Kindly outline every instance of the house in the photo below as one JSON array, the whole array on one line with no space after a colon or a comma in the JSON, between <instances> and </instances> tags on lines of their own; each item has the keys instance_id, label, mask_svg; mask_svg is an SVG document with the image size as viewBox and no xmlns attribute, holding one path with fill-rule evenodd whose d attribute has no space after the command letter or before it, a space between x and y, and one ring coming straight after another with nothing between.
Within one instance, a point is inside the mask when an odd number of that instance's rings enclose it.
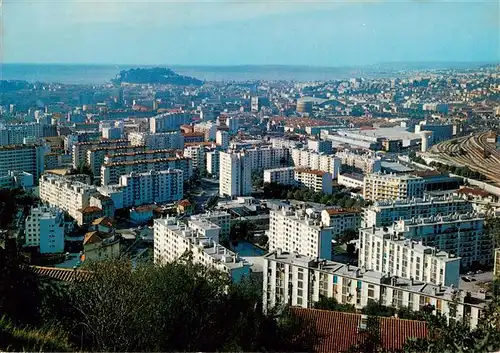
<instances>
[{"instance_id":1,"label":"house","mask_svg":"<svg viewBox=\"0 0 500 353\"><path fill-rule=\"evenodd\" d=\"M131 209L130 212L129 217L132 222L136 224L144 224L151 220L153 217L153 211L154 207L150 205L144 205L142 206L136 207Z\"/></svg>"},{"instance_id":2,"label":"house","mask_svg":"<svg viewBox=\"0 0 500 353\"><path fill-rule=\"evenodd\" d=\"M367 319L366 315L351 313L293 307L292 312L298 317L308 322L319 338L315 344L314 351L318 353L324 353L345 352L357 344L363 344L369 336L366 331L367 325ZM405 343L409 338L423 338L427 337L428 333L426 322L422 321L408 320L400 319L392 317L380 317L380 342L382 350L388 352L402 351Z\"/></svg>"},{"instance_id":3,"label":"house","mask_svg":"<svg viewBox=\"0 0 500 353\"><path fill-rule=\"evenodd\" d=\"M106 233L114 233L114 222L111 218L104 216L106 217L101 217L94 220L89 227L89 231L90 230Z\"/></svg>"},{"instance_id":4,"label":"house","mask_svg":"<svg viewBox=\"0 0 500 353\"><path fill-rule=\"evenodd\" d=\"M82 209L80 209L78 213L77 211L77 215L76 220L79 225L83 225L88 224L97 219L104 216L103 210L101 208L94 206L88 206Z\"/></svg>"},{"instance_id":5,"label":"house","mask_svg":"<svg viewBox=\"0 0 500 353\"><path fill-rule=\"evenodd\" d=\"M106 259L118 258L120 255L120 238L113 233L107 233L96 231L92 231L85 234L83 245L84 249L83 254L81 257L81 262L88 261L98 261Z\"/></svg>"},{"instance_id":6,"label":"house","mask_svg":"<svg viewBox=\"0 0 500 353\"><path fill-rule=\"evenodd\" d=\"M180 201L179 200L177 207L177 213L180 215L191 215L193 212L193 206L189 200L185 199Z\"/></svg>"}]
</instances>

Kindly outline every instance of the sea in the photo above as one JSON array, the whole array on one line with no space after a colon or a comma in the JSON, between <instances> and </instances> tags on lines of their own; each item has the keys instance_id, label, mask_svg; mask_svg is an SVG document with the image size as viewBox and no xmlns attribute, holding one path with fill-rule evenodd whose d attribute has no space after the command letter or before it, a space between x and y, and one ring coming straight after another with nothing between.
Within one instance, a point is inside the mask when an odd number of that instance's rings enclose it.
<instances>
[{"instance_id":1,"label":"sea","mask_svg":"<svg viewBox=\"0 0 500 353\"><path fill-rule=\"evenodd\" d=\"M256 66L248 65L226 66L194 66L172 65L148 66L119 65L63 64L23 64L5 63L0 65L0 80L21 80L31 82L44 82L70 84L103 84L109 82L122 70L126 70L134 68L163 67L172 69L179 74L193 77L207 81L236 81L240 82L261 80L272 81L280 80L301 82L346 79L356 77L372 78L377 77L400 77L422 65L398 65L387 68L388 65L363 67L323 67L270 65ZM444 67L443 63L439 63L440 68ZM427 67L432 66L426 63Z\"/></svg>"}]
</instances>

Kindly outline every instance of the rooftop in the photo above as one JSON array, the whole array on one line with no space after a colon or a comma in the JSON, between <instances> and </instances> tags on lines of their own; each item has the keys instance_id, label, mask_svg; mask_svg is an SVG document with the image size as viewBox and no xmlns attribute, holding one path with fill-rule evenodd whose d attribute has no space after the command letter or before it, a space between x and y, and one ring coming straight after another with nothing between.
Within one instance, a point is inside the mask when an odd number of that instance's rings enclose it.
<instances>
[{"instance_id":1,"label":"rooftop","mask_svg":"<svg viewBox=\"0 0 500 353\"><path fill-rule=\"evenodd\" d=\"M367 339L367 334L359 329L364 315L351 313L293 307L292 310L297 316L306 320L311 323L318 334L321 338L315 345L315 352L322 353L347 352L354 345L358 343L362 343ZM401 351L408 338L425 338L428 333L425 321L404 320L391 317L380 317L380 343L384 350L391 351Z\"/></svg>"}]
</instances>

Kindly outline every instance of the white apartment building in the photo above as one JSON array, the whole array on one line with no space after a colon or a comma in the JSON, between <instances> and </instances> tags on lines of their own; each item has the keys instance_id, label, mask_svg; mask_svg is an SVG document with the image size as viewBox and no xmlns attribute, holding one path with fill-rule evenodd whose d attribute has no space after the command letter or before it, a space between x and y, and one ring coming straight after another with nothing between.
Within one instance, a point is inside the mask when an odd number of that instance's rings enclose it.
<instances>
[{"instance_id":1,"label":"white apartment building","mask_svg":"<svg viewBox=\"0 0 500 353\"><path fill-rule=\"evenodd\" d=\"M19 145L24 143L25 139L34 138L40 138L50 136L57 136L57 131L55 126L32 122L28 123L14 124L8 124L6 125L0 124L0 145L4 146L13 145Z\"/></svg>"},{"instance_id":2,"label":"white apartment building","mask_svg":"<svg viewBox=\"0 0 500 353\"><path fill-rule=\"evenodd\" d=\"M396 200L414 198L419 198L423 197L425 189L425 182L423 178L409 175L402 175L388 174L375 173L364 176L364 184L363 195L366 200L374 201L383 200Z\"/></svg>"},{"instance_id":3,"label":"white apartment building","mask_svg":"<svg viewBox=\"0 0 500 353\"><path fill-rule=\"evenodd\" d=\"M205 141L215 141L216 139L217 127L216 123L212 122L202 122L195 124L193 128L195 133L203 133L205 137Z\"/></svg>"},{"instance_id":4,"label":"white apartment building","mask_svg":"<svg viewBox=\"0 0 500 353\"><path fill-rule=\"evenodd\" d=\"M182 112L177 112L173 113L166 113L158 115L149 119L150 127L150 132L154 134L159 133L174 131L178 130L181 125L188 124L192 123L192 115L188 113Z\"/></svg>"},{"instance_id":5,"label":"white apartment building","mask_svg":"<svg viewBox=\"0 0 500 353\"><path fill-rule=\"evenodd\" d=\"M229 137L229 133L226 131L219 130L216 134L216 144L220 146L221 146L221 148L225 150L226 149L229 147L230 138Z\"/></svg>"},{"instance_id":6,"label":"white apartment building","mask_svg":"<svg viewBox=\"0 0 500 353\"><path fill-rule=\"evenodd\" d=\"M196 169L200 170L200 171L205 169L206 167L206 160L205 147L202 145L192 145L184 148L184 156L192 159L193 168Z\"/></svg>"},{"instance_id":7,"label":"white apartment building","mask_svg":"<svg viewBox=\"0 0 500 353\"><path fill-rule=\"evenodd\" d=\"M207 172L213 176L217 176L218 178L220 171L220 151L216 150L214 150L206 153L206 166Z\"/></svg>"},{"instance_id":8,"label":"white apartment building","mask_svg":"<svg viewBox=\"0 0 500 353\"><path fill-rule=\"evenodd\" d=\"M363 189L364 185L364 177L363 175L353 174L349 174L345 173L347 174L339 174L337 179L337 183L341 185L343 185L349 188L358 188Z\"/></svg>"},{"instance_id":9,"label":"white apartment building","mask_svg":"<svg viewBox=\"0 0 500 353\"><path fill-rule=\"evenodd\" d=\"M275 183L283 185L295 185L295 167L285 167L281 168L268 169L264 170L263 177L264 183Z\"/></svg>"},{"instance_id":10,"label":"white apartment building","mask_svg":"<svg viewBox=\"0 0 500 353\"><path fill-rule=\"evenodd\" d=\"M285 138L275 137L270 139L273 148L285 148L292 149L297 148L301 145L302 145L300 141L287 139Z\"/></svg>"},{"instance_id":11,"label":"white apartment building","mask_svg":"<svg viewBox=\"0 0 500 353\"><path fill-rule=\"evenodd\" d=\"M332 142L327 140L312 139L308 139L307 146L307 148L311 151L318 153L332 154L333 152L332 146Z\"/></svg>"},{"instance_id":12,"label":"white apartment building","mask_svg":"<svg viewBox=\"0 0 500 353\"><path fill-rule=\"evenodd\" d=\"M347 150L336 152L336 157L340 158L342 165L353 167L361 170L362 173L367 174L375 173L381 171L381 158L372 154L357 154Z\"/></svg>"},{"instance_id":13,"label":"white apartment building","mask_svg":"<svg viewBox=\"0 0 500 353\"><path fill-rule=\"evenodd\" d=\"M396 231L402 233L405 238L420 241L422 241L423 245L430 246L454 255L461 258L461 266L468 269L474 262L485 265L491 265L493 261L493 241L486 233L484 227L484 215L471 212L466 214L452 214L444 216L433 216L425 218L415 218L408 220L397 221L394 226Z\"/></svg>"},{"instance_id":14,"label":"white apartment building","mask_svg":"<svg viewBox=\"0 0 500 353\"><path fill-rule=\"evenodd\" d=\"M171 131L173 132L156 133L132 132L128 134L128 139L132 146L145 145L149 150L166 149L175 149L180 150L184 149L184 136L178 131Z\"/></svg>"},{"instance_id":15,"label":"white apartment building","mask_svg":"<svg viewBox=\"0 0 500 353\"><path fill-rule=\"evenodd\" d=\"M179 222L173 218L154 219L154 261L157 265L175 261L187 252L191 252L195 263L199 263L208 267L212 267L226 273L231 277L233 281L238 281L244 277L250 275L250 266L235 253L225 248L210 238L205 237L199 228L194 229Z\"/></svg>"},{"instance_id":16,"label":"white apartment building","mask_svg":"<svg viewBox=\"0 0 500 353\"><path fill-rule=\"evenodd\" d=\"M269 240L269 252L280 248L284 251L294 252L308 256L326 259L331 259L332 241L332 228L324 225L321 221L319 214L315 214L312 210L303 210L295 211L290 208L283 207L281 210L270 210L270 218L269 229L266 233Z\"/></svg>"},{"instance_id":17,"label":"white apartment building","mask_svg":"<svg viewBox=\"0 0 500 353\"><path fill-rule=\"evenodd\" d=\"M341 163L340 159L332 155L321 154L316 152L310 151L306 149L291 149L291 156L294 166L297 167L309 168L315 170L319 170L324 171L330 173L333 179L336 179L338 175L340 169Z\"/></svg>"},{"instance_id":18,"label":"white apartment building","mask_svg":"<svg viewBox=\"0 0 500 353\"><path fill-rule=\"evenodd\" d=\"M144 173L131 173L120 177L119 185L123 187L123 203L124 207L138 206L143 205L157 203L162 203L178 201L183 198L183 179L182 170L172 169L160 171L151 171Z\"/></svg>"},{"instance_id":19,"label":"white apartment building","mask_svg":"<svg viewBox=\"0 0 500 353\"><path fill-rule=\"evenodd\" d=\"M56 207L37 206L39 207L32 207L28 216L25 221L25 247L38 247L41 254L54 253L63 253L65 244L65 233L64 214L62 210Z\"/></svg>"},{"instance_id":20,"label":"white apartment building","mask_svg":"<svg viewBox=\"0 0 500 353\"><path fill-rule=\"evenodd\" d=\"M72 146L72 152L73 168L77 168L86 162L87 156L87 151L93 149L104 147L109 147L128 146L129 142L126 140L104 140L102 141L76 142Z\"/></svg>"},{"instance_id":21,"label":"white apartment building","mask_svg":"<svg viewBox=\"0 0 500 353\"><path fill-rule=\"evenodd\" d=\"M81 219L82 210L90 205L90 199L93 195L98 194L96 187L76 180L72 178L65 177L53 174L44 174L40 177L39 184L39 189L40 199L52 206L58 207L69 214L73 218L77 220Z\"/></svg>"},{"instance_id":22,"label":"white apartment building","mask_svg":"<svg viewBox=\"0 0 500 353\"><path fill-rule=\"evenodd\" d=\"M219 227L219 235L220 239L229 239L231 217L229 213L224 211L209 211L202 214L193 215L188 219L188 223L192 221L205 221L214 224Z\"/></svg>"},{"instance_id":23,"label":"white apartment building","mask_svg":"<svg viewBox=\"0 0 500 353\"><path fill-rule=\"evenodd\" d=\"M267 169L282 167L289 165L289 150L285 148L261 147L257 148L245 149L240 153L244 153L246 157L250 160L250 166L253 171L261 171Z\"/></svg>"},{"instance_id":24,"label":"white apartment building","mask_svg":"<svg viewBox=\"0 0 500 353\"><path fill-rule=\"evenodd\" d=\"M167 149L162 150L143 150L134 152L126 153L121 153L109 154L104 157L104 164L107 164L121 162L131 162L140 161L161 159L177 157L181 156L181 152L177 150Z\"/></svg>"},{"instance_id":25,"label":"white apartment building","mask_svg":"<svg viewBox=\"0 0 500 353\"><path fill-rule=\"evenodd\" d=\"M357 231L361 224L361 210L351 209L328 208L321 212L321 219L323 224L327 226L332 228L332 236L334 240L340 236L347 230L352 230Z\"/></svg>"},{"instance_id":26,"label":"white apartment building","mask_svg":"<svg viewBox=\"0 0 500 353\"><path fill-rule=\"evenodd\" d=\"M363 213L362 227L381 226L389 226L400 220L409 220L413 218L421 217L425 218L433 216L444 216L457 213L467 213L473 211L473 205L469 202L458 197L433 197L425 196L422 198L415 198L403 200L384 200L376 201L370 206L364 208Z\"/></svg>"},{"instance_id":27,"label":"white apartment building","mask_svg":"<svg viewBox=\"0 0 500 353\"><path fill-rule=\"evenodd\" d=\"M307 168L286 167L282 168L268 169L264 170L264 177L263 179L265 183L275 183L283 185L290 185L309 188L317 192L322 192L327 194L331 194L333 189L332 179L329 173L319 170L312 170Z\"/></svg>"},{"instance_id":28,"label":"white apartment building","mask_svg":"<svg viewBox=\"0 0 500 353\"><path fill-rule=\"evenodd\" d=\"M43 146L33 145L9 145L7 146L0 146L0 176L8 175L9 171L22 172L26 172L34 176L36 182L41 173L44 171L44 161L45 149Z\"/></svg>"},{"instance_id":29,"label":"white apartment building","mask_svg":"<svg viewBox=\"0 0 500 353\"><path fill-rule=\"evenodd\" d=\"M398 308L408 308L414 311L419 311L426 307L432 308L435 314L439 313L449 318L460 319L465 318L469 320L471 327L475 327L487 303L484 293L465 292L453 287L431 284L389 275L383 273L339 263L276 250L264 256L263 301L264 311L280 305L300 306L306 308L312 308L321 297L335 298L339 303L353 305L358 309L365 307L370 300ZM454 300L458 300L456 311L452 309Z\"/></svg>"},{"instance_id":30,"label":"white apartment building","mask_svg":"<svg viewBox=\"0 0 500 353\"><path fill-rule=\"evenodd\" d=\"M106 164L105 162L101 168L101 185L118 184L120 176L132 173L132 172L141 173L152 171L159 171L173 169L179 169L183 171L183 180L186 181L193 176L192 160L190 158L178 157L174 158L168 158L148 160L142 160L130 162L118 162Z\"/></svg>"},{"instance_id":31,"label":"white apartment building","mask_svg":"<svg viewBox=\"0 0 500 353\"><path fill-rule=\"evenodd\" d=\"M250 194L252 190L252 182L251 175L252 169L251 164L251 160L246 153L242 152L228 151L230 152L219 152L220 159L219 188L219 193L221 197L228 196L232 197L235 196L245 196Z\"/></svg>"},{"instance_id":32,"label":"white apartment building","mask_svg":"<svg viewBox=\"0 0 500 353\"><path fill-rule=\"evenodd\" d=\"M125 153L126 154L132 153L133 154L147 151L145 145L137 145L135 146L118 146L110 147L108 146L91 149L87 151L86 162L95 177L98 177L100 174L101 167L104 162L106 156L108 155L121 154Z\"/></svg>"},{"instance_id":33,"label":"white apartment building","mask_svg":"<svg viewBox=\"0 0 500 353\"><path fill-rule=\"evenodd\" d=\"M294 177L296 184L301 187L305 187L313 190L316 192L322 192L326 194L332 194L332 177L330 173L320 170L313 170L306 168L296 168L295 170Z\"/></svg>"},{"instance_id":34,"label":"white apartment building","mask_svg":"<svg viewBox=\"0 0 500 353\"><path fill-rule=\"evenodd\" d=\"M427 283L440 284L447 286L454 286L458 289L460 278L460 258L442 251L440 251L433 247L422 245L422 242L417 242L407 239L392 226L380 228L372 227L360 229L359 242L359 266L368 270L373 270L378 272L389 273L392 275L405 278L410 278Z\"/></svg>"}]
</instances>

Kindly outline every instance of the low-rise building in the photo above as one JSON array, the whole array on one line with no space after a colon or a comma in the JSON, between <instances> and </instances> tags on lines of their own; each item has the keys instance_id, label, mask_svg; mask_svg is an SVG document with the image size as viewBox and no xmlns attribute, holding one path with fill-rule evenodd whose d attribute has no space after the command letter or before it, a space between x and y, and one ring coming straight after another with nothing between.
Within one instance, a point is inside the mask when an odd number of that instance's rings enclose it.
<instances>
[{"instance_id":1,"label":"low-rise building","mask_svg":"<svg viewBox=\"0 0 500 353\"><path fill-rule=\"evenodd\" d=\"M361 309L367 305L369 301L374 301L386 306L398 308L408 308L414 311L427 309L436 314L441 314L448 318L468 320L472 328L476 327L483 311L487 303L485 294L465 292L452 287L421 282L414 279L407 279L331 261L323 260L294 253L283 252L279 249L264 256L263 305L265 311L281 305L299 306L305 308L311 308L321 297L334 298L340 303L353 305L356 309Z\"/></svg>"},{"instance_id":2,"label":"low-rise building","mask_svg":"<svg viewBox=\"0 0 500 353\"><path fill-rule=\"evenodd\" d=\"M85 234L83 245L83 254L81 258L82 262L100 261L110 259L118 258L120 255L120 238L114 233L108 233L97 231L91 231Z\"/></svg>"},{"instance_id":3,"label":"low-rise building","mask_svg":"<svg viewBox=\"0 0 500 353\"><path fill-rule=\"evenodd\" d=\"M351 174L346 173L342 174L339 174L337 179L337 183L341 185L345 186L349 188L358 189L356 188L363 189L364 187L364 176L360 174Z\"/></svg>"}]
</instances>

